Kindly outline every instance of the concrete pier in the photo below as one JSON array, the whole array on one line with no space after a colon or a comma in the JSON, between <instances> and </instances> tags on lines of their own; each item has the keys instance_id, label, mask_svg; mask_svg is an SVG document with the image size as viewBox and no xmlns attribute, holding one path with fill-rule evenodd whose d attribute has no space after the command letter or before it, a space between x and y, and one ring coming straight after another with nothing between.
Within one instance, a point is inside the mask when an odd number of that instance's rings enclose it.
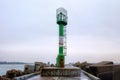
<instances>
[{"instance_id":1,"label":"concrete pier","mask_svg":"<svg viewBox=\"0 0 120 80\"><path fill-rule=\"evenodd\" d=\"M38 73L39 74L34 73L36 74L27 75L15 78L14 80L100 80L100 79L86 72L81 70L80 75L79 77L43 77Z\"/></svg>"},{"instance_id":2,"label":"concrete pier","mask_svg":"<svg viewBox=\"0 0 120 80\"><path fill-rule=\"evenodd\" d=\"M26 80L93 80L91 79L84 74L82 72L80 77L42 77L39 75L37 75Z\"/></svg>"},{"instance_id":3,"label":"concrete pier","mask_svg":"<svg viewBox=\"0 0 120 80\"><path fill-rule=\"evenodd\" d=\"M79 77L81 72L80 73L81 69L80 68L74 67L70 68L72 67L59 68L61 67L46 67L42 69L41 76L44 77Z\"/></svg>"},{"instance_id":4,"label":"concrete pier","mask_svg":"<svg viewBox=\"0 0 120 80\"><path fill-rule=\"evenodd\" d=\"M96 77L91 74L88 73L84 71L79 68L74 67L71 65L66 65L64 69L63 67L63 71L65 69L71 70L69 69L75 69L75 72L76 70L79 75L76 76L76 74L75 76L73 72L72 75L70 74L72 76L68 76L68 77L65 75L58 75L60 76L57 75L43 76L42 77L40 72L34 73L28 75L20 76L22 77L17 77L13 80L100 80L100 79ZM51 68L51 70L54 68L55 69L54 67L47 67L44 69L46 70ZM59 68L56 68L56 70L57 69ZM58 70L57 72L59 73ZM70 73L69 70L68 72Z\"/></svg>"}]
</instances>

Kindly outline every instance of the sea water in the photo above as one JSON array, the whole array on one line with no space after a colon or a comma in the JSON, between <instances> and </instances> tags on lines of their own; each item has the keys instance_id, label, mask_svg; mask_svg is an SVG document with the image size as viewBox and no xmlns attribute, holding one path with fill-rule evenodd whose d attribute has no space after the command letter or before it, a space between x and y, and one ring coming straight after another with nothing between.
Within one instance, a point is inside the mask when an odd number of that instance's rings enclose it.
<instances>
[{"instance_id":1,"label":"sea water","mask_svg":"<svg viewBox=\"0 0 120 80\"><path fill-rule=\"evenodd\" d=\"M15 69L23 71L24 69L24 65L26 64L0 64L0 76L3 75L5 75L8 70Z\"/></svg>"}]
</instances>

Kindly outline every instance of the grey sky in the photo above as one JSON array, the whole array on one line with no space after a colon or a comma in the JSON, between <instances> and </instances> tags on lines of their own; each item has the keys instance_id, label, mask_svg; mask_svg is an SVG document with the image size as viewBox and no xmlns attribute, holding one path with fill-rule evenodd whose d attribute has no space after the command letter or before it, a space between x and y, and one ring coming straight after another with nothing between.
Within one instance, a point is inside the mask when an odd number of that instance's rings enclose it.
<instances>
[{"instance_id":1,"label":"grey sky","mask_svg":"<svg viewBox=\"0 0 120 80\"><path fill-rule=\"evenodd\" d=\"M67 51L68 51L66 59L66 62L84 61L93 62L97 62L103 60L112 60L115 62L119 62L120 54L120 8L120 1L118 0L64 0L0 0L0 61L22 61L29 62L40 61L47 62L49 61L55 63L57 54L58 54L58 26L56 23L56 9L60 7L64 7L68 12L67 43L68 47Z\"/></svg>"}]
</instances>

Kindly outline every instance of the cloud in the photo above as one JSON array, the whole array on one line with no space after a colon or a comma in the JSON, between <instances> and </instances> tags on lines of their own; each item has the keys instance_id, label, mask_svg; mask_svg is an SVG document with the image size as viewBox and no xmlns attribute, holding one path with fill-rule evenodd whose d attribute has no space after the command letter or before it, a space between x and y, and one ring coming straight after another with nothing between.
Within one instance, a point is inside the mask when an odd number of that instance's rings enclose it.
<instances>
[{"instance_id":1,"label":"cloud","mask_svg":"<svg viewBox=\"0 0 120 80\"><path fill-rule=\"evenodd\" d=\"M120 23L119 25L120 13L119 7L120 1L118 0L114 0L109 1L105 0L74 0L65 0L57 1L55 0L47 1L33 0L35 1L29 0L23 0L19 1L13 0L11 1L0 1L0 33L0 60L17 61L26 61L33 62L38 60L39 61L44 61L46 62L50 60L51 62L55 62L56 59L55 59L58 53L58 26L56 23L56 9L59 7L64 7L68 12L67 36L68 54L66 58L66 62L70 62L70 61L72 57L72 61L80 60L83 61L85 60L90 61L110 60L117 61L119 60L118 55L119 57L120 49L119 51L120 45L120 37L119 39L120 33Z\"/></svg>"}]
</instances>

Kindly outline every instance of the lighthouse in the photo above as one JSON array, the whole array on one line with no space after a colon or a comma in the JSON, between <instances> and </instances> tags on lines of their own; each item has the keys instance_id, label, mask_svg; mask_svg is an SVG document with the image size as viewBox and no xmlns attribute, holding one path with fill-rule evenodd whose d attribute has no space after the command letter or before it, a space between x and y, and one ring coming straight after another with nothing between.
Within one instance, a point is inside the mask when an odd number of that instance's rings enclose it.
<instances>
[{"instance_id":1,"label":"lighthouse","mask_svg":"<svg viewBox=\"0 0 120 80\"><path fill-rule=\"evenodd\" d=\"M57 22L59 29L59 52L56 59L56 66L59 67L64 67L65 61L65 56L67 52L66 51L67 48L66 43L66 31L67 19L68 19L67 15L67 11L63 8L58 8L56 12L56 16L57 20L56 22Z\"/></svg>"},{"instance_id":2,"label":"lighthouse","mask_svg":"<svg viewBox=\"0 0 120 80\"><path fill-rule=\"evenodd\" d=\"M64 67L65 65L65 57L67 54L67 48L66 44L67 46L66 42L67 44L66 39L66 27L68 18L67 13L67 11L63 8L58 8L56 11L56 20L57 18L56 23L58 24L59 34L58 32L59 37L59 41L58 54L56 60L56 67L44 67L41 72L41 76L46 77L46 76L49 77L58 77L58 78L57 80L60 78L60 80L64 79L61 77L71 77L69 78L74 77L80 77L81 72L80 69L81 68L73 67L72 65L70 66Z\"/></svg>"}]
</instances>

